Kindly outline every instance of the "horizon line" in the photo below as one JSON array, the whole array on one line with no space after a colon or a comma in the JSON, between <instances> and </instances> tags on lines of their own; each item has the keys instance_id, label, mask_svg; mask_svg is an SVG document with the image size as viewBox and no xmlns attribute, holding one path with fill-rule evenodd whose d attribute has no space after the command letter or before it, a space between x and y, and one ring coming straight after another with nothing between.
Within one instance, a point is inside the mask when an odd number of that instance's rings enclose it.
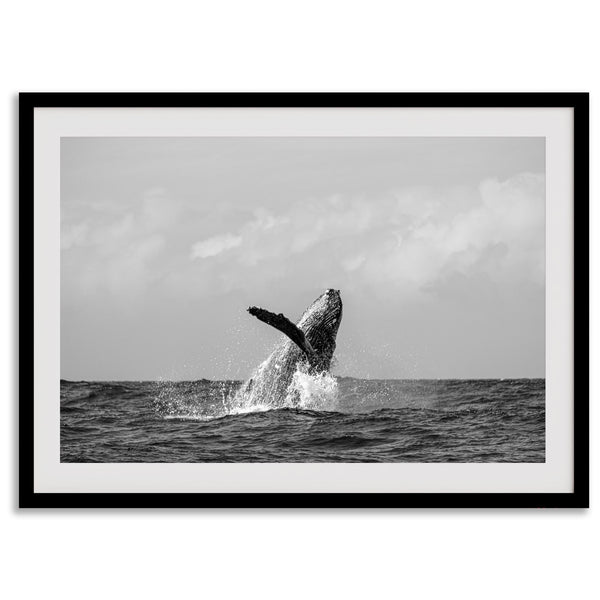
<instances>
[{"instance_id":1,"label":"horizon line","mask_svg":"<svg viewBox=\"0 0 600 600\"><path fill-rule=\"evenodd\" d=\"M341 379L351 379L369 381L491 381L514 380L545 380L546 376L498 377L406 377L389 378L373 377L358 377L346 375L333 375L334 378ZM205 381L217 383L218 382L243 382L247 379L214 379L203 377L192 379L168 379L164 378L152 379L69 379L60 377L60 382L77 383L107 383L111 382L130 383L135 383L146 382L150 383L185 382L192 382Z\"/></svg>"}]
</instances>

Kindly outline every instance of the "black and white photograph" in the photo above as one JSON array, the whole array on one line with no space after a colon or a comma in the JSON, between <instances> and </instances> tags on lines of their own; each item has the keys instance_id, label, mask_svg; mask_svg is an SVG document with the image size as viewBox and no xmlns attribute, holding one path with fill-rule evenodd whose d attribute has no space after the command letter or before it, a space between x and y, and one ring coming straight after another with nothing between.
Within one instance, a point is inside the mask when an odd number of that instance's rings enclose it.
<instances>
[{"instance_id":1,"label":"black and white photograph","mask_svg":"<svg viewBox=\"0 0 600 600\"><path fill-rule=\"evenodd\" d=\"M60 462L65 463L540 463L546 462L546 139L538 136L322 137L113 137L65 136L60 139Z\"/></svg>"},{"instance_id":2,"label":"black and white photograph","mask_svg":"<svg viewBox=\"0 0 600 600\"><path fill-rule=\"evenodd\" d=\"M3 474L5 507L0 519L3 596L10 599L277 600L455 600L592 599L600 596L597 568L600 511L593 506L599 481L589 464L600 464L599 422L589 402L600 395L600 320L593 311L600 303L600 213L588 187L600 173L600 162L588 152L599 147L600 101L598 20L591 2L307 2L82 2L34 0L3 5L2 136L4 319Z\"/></svg>"}]
</instances>

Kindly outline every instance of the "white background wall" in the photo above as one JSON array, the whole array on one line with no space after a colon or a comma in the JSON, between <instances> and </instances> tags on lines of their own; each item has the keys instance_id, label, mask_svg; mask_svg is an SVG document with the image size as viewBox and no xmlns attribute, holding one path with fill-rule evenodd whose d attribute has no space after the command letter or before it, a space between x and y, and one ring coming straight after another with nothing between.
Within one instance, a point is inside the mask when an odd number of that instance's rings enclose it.
<instances>
[{"instance_id":1,"label":"white background wall","mask_svg":"<svg viewBox=\"0 0 600 600\"><path fill-rule=\"evenodd\" d=\"M596 116L600 102L598 15L593 2L427 2L328 2L307 0L290 4L277 1L163 2L111 0L100 3L55 0L51 2L11 2L3 5L0 41L2 219L2 272L10 288L2 298L2 381L6 385L2 407L2 500L0 538L2 596L8 598L162 598L311 597L411 598L593 598L600 590L597 573L600 514L597 506L587 511L321 511L202 512L198 511L16 511L16 347L15 246L17 91L248 91L252 90L479 91L591 91L592 183L598 170L594 152L600 135ZM592 469L598 464L598 411L592 405ZM592 366L598 357L599 325L592 316ZM592 305L599 303L598 272L592 274ZM592 233L600 233L598 207L592 202ZM600 244L592 238L592 265L597 268ZM598 375L592 375L592 402L598 391ZM592 476L592 503L597 504L596 478Z\"/></svg>"}]
</instances>

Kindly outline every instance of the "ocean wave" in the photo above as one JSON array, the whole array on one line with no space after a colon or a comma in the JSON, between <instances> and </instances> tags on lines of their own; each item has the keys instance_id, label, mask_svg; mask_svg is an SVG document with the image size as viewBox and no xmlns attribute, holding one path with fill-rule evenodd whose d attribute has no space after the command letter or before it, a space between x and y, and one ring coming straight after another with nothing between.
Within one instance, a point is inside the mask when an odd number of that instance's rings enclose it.
<instances>
[{"instance_id":1,"label":"ocean wave","mask_svg":"<svg viewBox=\"0 0 600 600\"><path fill-rule=\"evenodd\" d=\"M69 462L465 462L543 462L545 458L545 384L543 380L427 381L366 380L317 376L301 372L294 375L293 392L277 398L253 396L241 402L239 392L243 383L234 381L219 382L204 380L181 382L61 382L61 460Z\"/></svg>"}]
</instances>

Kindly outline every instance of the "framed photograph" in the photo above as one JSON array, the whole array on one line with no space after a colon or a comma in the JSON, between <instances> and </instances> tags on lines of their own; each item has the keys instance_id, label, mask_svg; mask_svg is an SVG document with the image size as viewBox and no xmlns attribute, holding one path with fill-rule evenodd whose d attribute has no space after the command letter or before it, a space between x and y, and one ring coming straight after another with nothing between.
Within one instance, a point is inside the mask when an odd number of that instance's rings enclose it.
<instances>
[{"instance_id":1,"label":"framed photograph","mask_svg":"<svg viewBox=\"0 0 600 600\"><path fill-rule=\"evenodd\" d=\"M588 95L584 93L339 93L74 94L25 93L20 95L20 507L373 507L588 507Z\"/></svg>"}]
</instances>

